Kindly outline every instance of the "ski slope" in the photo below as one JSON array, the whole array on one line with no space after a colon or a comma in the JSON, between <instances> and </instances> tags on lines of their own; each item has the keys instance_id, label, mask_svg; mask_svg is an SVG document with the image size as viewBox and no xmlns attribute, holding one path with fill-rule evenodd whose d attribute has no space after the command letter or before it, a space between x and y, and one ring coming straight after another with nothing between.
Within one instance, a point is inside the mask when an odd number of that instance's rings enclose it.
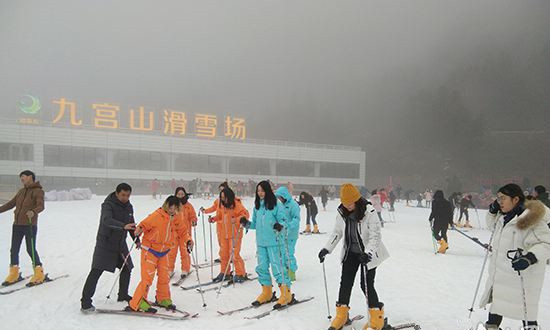
<instances>
[{"instance_id":1,"label":"ski slope","mask_svg":"<svg viewBox=\"0 0 550 330\"><path fill-rule=\"evenodd\" d=\"M105 197L94 196L91 201L47 202L45 211L40 215L37 247L46 271L53 276L68 273L70 277L9 295L0 296L1 329L144 329L148 328L179 329L325 329L329 327L321 265L316 257L329 235L300 236L297 246L298 269L297 280L292 290L298 298L313 295L315 300L270 315L262 320L245 320L243 316L250 316L266 310L268 306L228 316L218 316L216 310L224 311L245 306L254 300L261 290L257 282L226 288L218 298L215 291L206 293L207 308L203 310L200 293L185 291L171 286L173 302L181 309L201 313L197 319L182 321L161 320L112 315L84 315L79 312L81 290L90 268L99 218L100 205ZM408 207L398 203L396 207L396 223L388 223L383 230L383 240L392 256L377 270L376 285L380 298L385 304L386 315L392 324L414 322L429 330L463 330L486 320L487 311L477 310L468 320L468 314L485 252L480 246L454 232L449 232L450 249L446 255L434 255L428 221L429 209ZM0 214L0 275L2 279L7 275L11 234L12 212ZM338 292L340 271L339 250L326 258L326 265L330 303L330 311L333 316ZM107 302L105 298L115 278L115 274L105 273L100 280L93 304L99 308L123 308L124 304L112 300ZM154 200L149 196L133 196L131 200L134 206L136 222L161 205L161 200ZM243 238L242 255L245 260L248 273L255 273L255 245L254 230ZM549 273L547 273L539 315L542 328L550 327L550 304ZM321 211L317 218L322 232L331 232L336 214L337 201L330 201L326 211ZM365 298L360 291L358 274L351 301L351 315L367 314ZM139 280L139 251L131 253L136 267L132 273L130 288L131 295ZM23 244L20 256L23 275L30 275L31 263ZM202 227L200 220L197 229L199 262L205 262ZM489 231L473 229L468 233L487 243L490 235ZM191 199L195 208L210 206L211 200ZM505 319L502 328L519 329L519 322ZM210 277L210 268L200 270L201 281L206 282ZM183 283L189 285L197 283L195 273ZM353 324L355 329L362 329L367 317ZM251 212L253 200L249 198L243 201ZM208 223L205 223L206 238L209 243ZM473 224L477 226L476 214L472 211ZM150 291L149 298L154 300L154 288ZM483 220L485 212L480 210L479 215ZM386 212L382 215L388 220L390 215ZM302 220L306 211L302 209ZM217 266L214 273L220 272Z\"/></svg>"}]
</instances>

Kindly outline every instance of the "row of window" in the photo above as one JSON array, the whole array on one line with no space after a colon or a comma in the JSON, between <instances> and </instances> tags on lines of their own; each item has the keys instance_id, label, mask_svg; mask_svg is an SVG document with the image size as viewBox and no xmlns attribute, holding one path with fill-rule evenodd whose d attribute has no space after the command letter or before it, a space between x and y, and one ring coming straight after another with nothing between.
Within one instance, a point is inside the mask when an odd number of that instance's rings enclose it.
<instances>
[{"instance_id":1,"label":"row of window","mask_svg":"<svg viewBox=\"0 0 550 330\"><path fill-rule=\"evenodd\" d=\"M317 162L284 159L276 161L273 167L269 159L264 159L241 157L229 157L193 154L165 153L150 151L142 151L54 145L44 145L44 165L60 167L95 168L187 172L208 173L226 173L242 175L316 177L339 178L359 178L360 170L359 164L319 162L318 174L315 168ZM33 161L33 144L0 143L0 160Z\"/></svg>"}]
</instances>

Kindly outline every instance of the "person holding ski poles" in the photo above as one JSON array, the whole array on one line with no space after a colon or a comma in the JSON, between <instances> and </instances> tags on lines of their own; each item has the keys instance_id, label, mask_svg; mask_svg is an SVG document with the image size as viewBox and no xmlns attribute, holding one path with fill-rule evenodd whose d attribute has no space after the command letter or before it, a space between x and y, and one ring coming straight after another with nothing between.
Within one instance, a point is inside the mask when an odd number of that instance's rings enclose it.
<instances>
[{"instance_id":1,"label":"person holding ski poles","mask_svg":"<svg viewBox=\"0 0 550 330\"><path fill-rule=\"evenodd\" d=\"M292 199L291 195L287 188L283 186L277 189L275 193L276 196L286 209L288 215L287 226L285 232L285 241L286 247L285 260L285 265L288 269L289 276L291 281L296 281L296 272L298 268L295 253L296 246L299 235L300 219L300 208L296 201Z\"/></svg>"},{"instance_id":2,"label":"person holding ski poles","mask_svg":"<svg viewBox=\"0 0 550 330\"><path fill-rule=\"evenodd\" d=\"M344 242L341 255L342 269L339 296L336 305L336 315L331 324L330 330L341 330L349 318L349 305L351 292L357 271L361 266L361 288L367 298L370 317L370 322L365 325L364 329L370 329L381 330L385 323L383 303L379 301L378 295L374 285L377 267L390 256L382 242L380 222L374 214L374 210L371 204L361 196L360 192L354 185L347 183L341 186L340 196L341 202L339 206L334 229L325 247L319 253L320 262L323 263L326 256L334 250L340 240L344 237Z\"/></svg>"},{"instance_id":3,"label":"person holding ski poles","mask_svg":"<svg viewBox=\"0 0 550 330\"><path fill-rule=\"evenodd\" d=\"M204 214L208 214L215 213L218 209L220 202L219 198L217 198L209 208L200 207L199 211L204 215ZM218 246L221 250L221 246L222 243L220 239L222 237L221 230L222 232L222 227L221 223L217 223L216 228L217 237L218 241ZM219 194L224 189L229 187L228 183L226 182L222 182L218 187ZM221 261L217 259L216 262L217 262ZM220 253L220 249L218 255Z\"/></svg>"},{"instance_id":4,"label":"person holding ski poles","mask_svg":"<svg viewBox=\"0 0 550 330\"><path fill-rule=\"evenodd\" d=\"M488 227L494 230L493 236L492 253L489 264L488 275L485 290L480 302L480 308L484 308L491 303L488 318L485 327L489 330L498 330L504 316L505 317L523 321L525 329L538 329L537 321L539 306L539 302L545 276L546 266L546 261L550 256L550 230L546 224L550 215L549 210L539 201L526 201L522 190L517 184L508 184L498 189L497 198L490 206L486 219Z\"/></svg>"},{"instance_id":5,"label":"person holding ski poles","mask_svg":"<svg viewBox=\"0 0 550 330\"><path fill-rule=\"evenodd\" d=\"M468 194L461 199L459 203L460 211L460 213L457 225L458 227L462 227L461 220L462 220L462 216L465 215L465 223L463 227L466 228L472 228L472 227L469 222L469 216L468 209L470 206L474 208L475 208L475 206L472 201L472 195Z\"/></svg>"},{"instance_id":6,"label":"person holding ski poles","mask_svg":"<svg viewBox=\"0 0 550 330\"><path fill-rule=\"evenodd\" d=\"M185 278L190 274L191 260L188 252L186 239L192 236L191 232L193 227L197 225L197 216L194 208L188 200L190 196L183 187L177 187L175 190L175 196L179 199L181 204L180 209L176 217L180 218L182 224L186 233L185 237L177 236L175 239L176 247L170 250L169 257L169 273L171 278L174 274L175 264L177 258L178 250L179 249L181 261L181 273L180 278Z\"/></svg>"},{"instance_id":7,"label":"person holding ski poles","mask_svg":"<svg viewBox=\"0 0 550 330\"><path fill-rule=\"evenodd\" d=\"M249 218L249 213L243 205L239 198L236 198L232 188L224 188L219 195L219 202L216 213L216 216L209 219L211 223L217 223L218 233L218 240L220 243L220 273L212 280L215 282L221 282L227 279L231 279L236 283L243 283L247 278L244 261L240 255L243 233L240 227L240 219L244 217L245 219ZM234 277L231 277L231 272L230 263L233 263L235 270Z\"/></svg>"},{"instance_id":8,"label":"person holding ski poles","mask_svg":"<svg viewBox=\"0 0 550 330\"><path fill-rule=\"evenodd\" d=\"M10 201L7 202L0 207L0 214L14 208L14 220L12 228L12 236L10 254L10 266L8 275L2 285L7 286L23 280L19 270L19 254L20 248L23 238L25 238L27 252L31 258L34 274L27 285L35 285L43 283L46 278L43 269L36 247L38 214L44 210L44 192L41 185L36 179L35 174L29 170L25 170L18 175L23 186Z\"/></svg>"},{"instance_id":9,"label":"person holding ski poles","mask_svg":"<svg viewBox=\"0 0 550 330\"><path fill-rule=\"evenodd\" d=\"M429 217L429 221L431 225L434 238L437 240L440 245L438 252L444 254L448 248L448 244L447 231L449 226L454 227L453 218L453 209L451 203L444 198L444 194L442 190L437 190L434 195L431 205L431 213Z\"/></svg>"},{"instance_id":10,"label":"person holding ski poles","mask_svg":"<svg viewBox=\"0 0 550 330\"><path fill-rule=\"evenodd\" d=\"M98 231L96 238L96 245L94 250L91 270L87 278L82 292L81 305L81 311L84 313L94 312L95 308L92 303L92 298L96 290L97 284L102 273L106 271L113 273L116 267L120 269L119 276L119 284L118 297L117 301L124 301L128 302L133 298L128 294L131 272L133 268L133 264L126 241L128 232L134 242L133 246L140 248L140 240L134 235L135 225L133 207L129 200L132 190L131 186L126 183L120 183L116 188L116 190L107 196L101 206L101 212Z\"/></svg>"},{"instance_id":11,"label":"person holding ski poles","mask_svg":"<svg viewBox=\"0 0 550 330\"><path fill-rule=\"evenodd\" d=\"M155 305L168 309L174 309L176 308L171 299L169 280L169 265L168 254L170 250L176 248L176 237L184 238L189 254L193 247L193 242L190 237L183 222L182 218L176 215L180 212L181 202L176 196L169 196L165 201L161 207L151 214L137 225L134 234L139 237L143 233L141 249L141 279L126 310L149 312L154 313L156 310L147 299L149 289L153 281L156 272L157 276L157 284L155 301Z\"/></svg>"},{"instance_id":12,"label":"person holding ski poles","mask_svg":"<svg viewBox=\"0 0 550 330\"><path fill-rule=\"evenodd\" d=\"M285 244L282 232L287 225L285 220L288 216L284 206L277 200L268 181L260 181L256 187L255 206L251 220L250 222L245 218L241 218L241 225L247 229L256 230L257 262L256 271L258 275L258 280L262 287L262 292L251 305L257 306L271 302L276 300L275 294L272 290L272 280L270 272L270 267L274 278L280 289L280 296L274 308L278 309L293 302L294 298L291 292L291 281L284 265Z\"/></svg>"}]
</instances>

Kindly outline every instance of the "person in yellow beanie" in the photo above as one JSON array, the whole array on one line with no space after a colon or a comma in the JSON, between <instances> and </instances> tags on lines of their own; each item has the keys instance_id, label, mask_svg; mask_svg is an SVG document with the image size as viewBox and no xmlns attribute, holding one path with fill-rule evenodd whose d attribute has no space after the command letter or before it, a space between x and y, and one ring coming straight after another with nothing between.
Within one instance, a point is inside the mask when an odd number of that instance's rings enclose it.
<instances>
[{"instance_id":1,"label":"person in yellow beanie","mask_svg":"<svg viewBox=\"0 0 550 330\"><path fill-rule=\"evenodd\" d=\"M320 262L323 263L326 256L334 250L340 240L344 237L344 242L341 255L342 269L338 300L336 304L336 315L331 324L329 330L339 330L349 323L349 305L352 287L358 270L361 267L361 288L368 300L369 320L363 329L381 330L385 324L383 304L379 299L374 283L377 267L390 256L381 239L381 228L371 203L362 197L359 191L354 185L348 183L341 186L340 195L341 203L338 208L338 213L333 231L326 245L319 253Z\"/></svg>"}]
</instances>

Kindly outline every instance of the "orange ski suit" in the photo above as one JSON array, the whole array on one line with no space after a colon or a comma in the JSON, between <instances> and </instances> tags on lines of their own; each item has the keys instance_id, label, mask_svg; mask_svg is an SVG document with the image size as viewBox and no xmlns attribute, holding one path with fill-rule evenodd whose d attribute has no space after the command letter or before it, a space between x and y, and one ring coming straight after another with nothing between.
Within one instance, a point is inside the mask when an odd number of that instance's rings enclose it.
<instances>
[{"instance_id":1,"label":"orange ski suit","mask_svg":"<svg viewBox=\"0 0 550 330\"><path fill-rule=\"evenodd\" d=\"M175 268L175 264L177 257L178 250L179 248L181 263L181 271L187 274L190 270L191 262L190 256L187 250L187 244L188 238L178 235L176 238L175 247L171 249L168 255L169 257L169 272L172 273ZM181 218L181 222L187 235L192 239L192 235L191 233L193 226L197 222L197 218L195 210L191 204L187 202L180 207L180 210L176 216L176 217Z\"/></svg>"}]
</instances>

